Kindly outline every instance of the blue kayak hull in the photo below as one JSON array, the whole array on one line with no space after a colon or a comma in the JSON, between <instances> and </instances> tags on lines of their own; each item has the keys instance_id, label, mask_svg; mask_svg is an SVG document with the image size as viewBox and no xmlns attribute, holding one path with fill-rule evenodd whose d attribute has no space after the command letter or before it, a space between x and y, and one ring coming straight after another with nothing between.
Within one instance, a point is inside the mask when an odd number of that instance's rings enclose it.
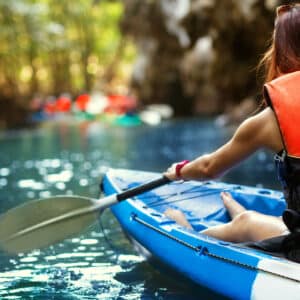
<instances>
[{"instance_id":1,"label":"blue kayak hull","mask_svg":"<svg viewBox=\"0 0 300 300\"><path fill-rule=\"evenodd\" d=\"M253 249L215 239L198 232L203 229L228 222L229 217L222 204L219 194L224 190L230 191L239 202L248 208L279 217L286 206L281 192L215 182L175 182L114 205L111 209L126 233L134 239L158 259L197 284L233 299L300 299L300 265L272 255ZM158 178L160 174L130 170L110 170L103 178L103 190L105 194L110 195ZM184 228L168 218L162 213L168 208L175 208L183 211L192 225L194 230Z\"/></svg>"}]
</instances>

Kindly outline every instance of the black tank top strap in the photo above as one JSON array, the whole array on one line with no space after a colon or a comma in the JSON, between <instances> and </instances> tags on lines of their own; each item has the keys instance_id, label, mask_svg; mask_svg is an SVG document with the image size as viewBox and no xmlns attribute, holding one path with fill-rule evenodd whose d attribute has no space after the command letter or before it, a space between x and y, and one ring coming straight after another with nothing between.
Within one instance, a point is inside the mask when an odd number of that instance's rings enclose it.
<instances>
[{"instance_id":1,"label":"black tank top strap","mask_svg":"<svg viewBox=\"0 0 300 300\"><path fill-rule=\"evenodd\" d=\"M282 185L288 208L300 212L300 159L298 158L288 156L284 150L277 154L276 154L274 158L277 171L278 178Z\"/></svg>"}]
</instances>

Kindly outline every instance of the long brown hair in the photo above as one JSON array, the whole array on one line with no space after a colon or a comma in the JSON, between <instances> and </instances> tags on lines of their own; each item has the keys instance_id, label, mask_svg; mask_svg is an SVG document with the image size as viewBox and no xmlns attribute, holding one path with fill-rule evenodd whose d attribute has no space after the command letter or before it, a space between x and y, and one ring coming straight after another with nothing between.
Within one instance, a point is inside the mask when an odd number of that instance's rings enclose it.
<instances>
[{"instance_id":1,"label":"long brown hair","mask_svg":"<svg viewBox=\"0 0 300 300\"><path fill-rule=\"evenodd\" d=\"M284 74L300 70L300 3L295 3L284 6L282 12L278 11L279 12L275 20L275 26L270 47L265 54L259 64L259 67L264 67L265 73L265 82L272 80Z\"/></svg>"}]
</instances>

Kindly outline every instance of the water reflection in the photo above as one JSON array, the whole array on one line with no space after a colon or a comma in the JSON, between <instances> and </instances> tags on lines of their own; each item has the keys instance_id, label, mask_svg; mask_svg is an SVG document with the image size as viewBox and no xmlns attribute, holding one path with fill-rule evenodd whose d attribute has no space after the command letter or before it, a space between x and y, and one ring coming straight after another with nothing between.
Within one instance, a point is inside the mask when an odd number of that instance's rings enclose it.
<instances>
[{"instance_id":1,"label":"water reflection","mask_svg":"<svg viewBox=\"0 0 300 300\"><path fill-rule=\"evenodd\" d=\"M162 172L172 162L184 159L192 159L201 153L209 152L226 141L232 132L224 128L216 128L211 120L195 120L165 123L157 127L149 127L145 126L130 128L111 127L98 123L69 124L63 123L32 131L17 132L0 136L0 212L36 198L42 198L62 194L74 194L89 197L97 197L100 178L108 167L119 167ZM168 276L163 272L158 272L139 256L134 251L124 236L118 224L108 210L100 218L101 224L97 224L86 233L44 250L12 256L0 252L0 299L182 299L214 299L214 295L202 290L195 297L195 289L186 284L178 287L178 279ZM222 180L244 184L259 185L278 188L274 175L274 169L270 153L260 152L227 175Z\"/></svg>"}]
</instances>

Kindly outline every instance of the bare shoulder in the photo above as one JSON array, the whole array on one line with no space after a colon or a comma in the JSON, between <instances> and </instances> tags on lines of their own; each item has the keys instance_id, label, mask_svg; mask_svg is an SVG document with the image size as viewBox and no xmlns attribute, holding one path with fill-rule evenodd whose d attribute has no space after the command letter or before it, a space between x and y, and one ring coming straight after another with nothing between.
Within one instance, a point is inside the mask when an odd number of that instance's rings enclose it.
<instances>
[{"instance_id":1,"label":"bare shoulder","mask_svg":"<svg viewBox=\"0 0 300 300\"><path fill-rule=\"evenodd\" d=\"M268 107L265 109L253 116L248 118L245 122L247 125L253 128L275 123L276 126L277 124L277 123L275 115L272 109Z\"/></svg>"},{"instance_id":2,"label":"bare shoulder","mask_svg":"<svg viewBox=\"0 0 300 300\"><path fill-rule=\"evenodd\" d=\"M265 147L277 152L283 149L283 145L281 136L277 121L274 113L271 108L267 107L262 111L254 116L250 117L241 124L235 134L235 138L241 141L246 141L253 144L253 148Z\"/></svg>"},{"instance_id":3,"label":"bare shoulder","mask_svg":"<svg viewBox=\"0 0 300 300\"><path fill-rule=\"evenodd\" d=\"M239 131L242 138L248 139L248 141L252 141L259 147L265 147L277 152L283 149L283 144L280 132L277 121L275 115L273 111L269 106L262 111L254 116L251 117L242 123L237 132Z\"/></svg>"},{"instance_id":4,"label":"bare shoulder","mask_svg":"<svg viewBox=\"0 0 300 300\"><path fill-rule=\"evenodd\" d=\"M264 124L262 128L261 137L265 142L265 146L276 152L277 152L281 151L284 147L284 145L278 122L275 115L273 111L269 106L268 108L261 112L262 116L261 115Z\"/></svg>"},{"instance_id":5,"label":"bare shoulder","mask_svg":"<svg viewBox=\"0 0 300 300\"><path fill-rule=\"evenodd\" d=\"M273 111L270 107L267 107L259 113L252 118L268 123L272 122L271 123L275 122L277 126L277 121L275 115Z\"/></svg>"}]
</instances>

